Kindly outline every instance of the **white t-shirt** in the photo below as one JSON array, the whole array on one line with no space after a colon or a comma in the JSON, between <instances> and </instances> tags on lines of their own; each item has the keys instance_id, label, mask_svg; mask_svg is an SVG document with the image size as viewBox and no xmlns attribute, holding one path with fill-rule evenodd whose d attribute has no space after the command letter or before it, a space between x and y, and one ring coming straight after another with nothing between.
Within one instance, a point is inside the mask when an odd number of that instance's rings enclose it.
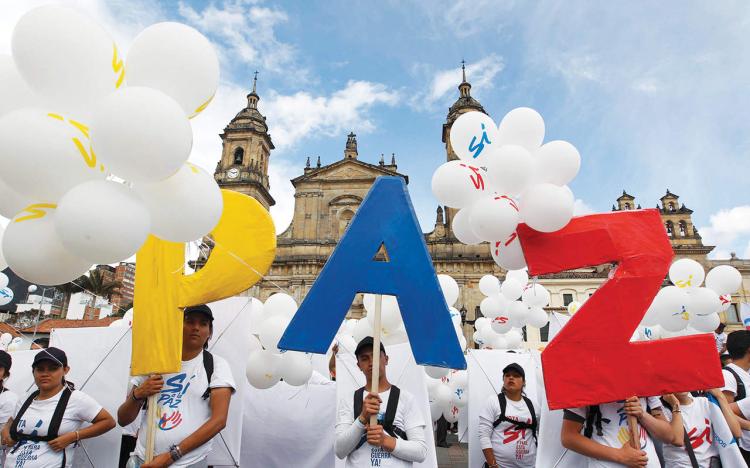
<instances>
[{"instance_id":1,"label":"white t-shirt","mask_svg":"<svg viewBox=\"0 0 750 468\"><path fill-rule=\"evenodd\" d=\"M8 419L14 415L17 406L18 396L13 392L6 389L0 394L0 429L7 423ZM0 446L2 453L0 453L0 467L2 467L6 451L6 446Z\"/></svg>"},{"instance_id":2,"label":"white t-shirt","mask_svg":"<svg viewBox=\"0 0 750 468\"><path fill-rule=\"evenodd\" d=\"M493 423L500 417L501 411L498 395L493 395L487 399L479 415L479 421L478 430L481 450L492 448L497 463L504 468L531 468L535 467L537 444L534 439L532 429L518 429L512 423L505 421L500 423L497 427L493 429ZM530 424L532 420L527 404L523 399L516 401L506 398L507 402L505 416L509 419ZM540 415L539 409L535 407L537 421L539 421Z\"/></svg>"},{"instance_id":3,"label":"white t-shirt","mask_svg":"<svg viewBox=\"0 0 750 468\"><path fill-rule=\"evenodd\" d=\"M630 441L630 433L627 416L624 410L624 401L598 405L601 412L601 422L602 436L598 435L595 427L592 436L592 440L603 445L619 449ZM648 460L647 468L660 468L660 463L649 435L645 429L639 425L640 433L640 449L646 452ZM620 468L623 466L617 463L588 458L588 468ZM645 412L647 408L647 401L651 410L663 407L657 398L640 398L641 406ZM584 426L589 407L583 407L567 410L583 419Z\"/></svg>"},{"instance_id":4,"label":"white t-shirt","mask_svg":"<svg viewBox=\"0 0 750 468\"><path fill-rule=\"evenodd\" d=\"M714 333L715 337L715 342L717 350L717 352L722 352L722 349L726 343L728 337L726 333L722 332L721 334Z\"/></svg>"},{"instance_id":5,"label":"white t-shirt","mask_svg":"<svg viewBox=\"0 0 750 468\"><path fill-rule=\"evenodd\" d=\"M708 467L710 458L718 455L718 451L712 444L712 431L710 419L710 403L706 397L693 397L692 403L680 406L683 424L690 438L693 451L700 466ZM677 468L692 468L689 456L685 448L665 443L662 448L666 466ZM673 413L664 407L665 417L671 422Z\"/></svg>"},{"instance_id":6,"label":"white t-shirt","mask_svg":"<svg viewBox=\"0 0 750 468\"><path fill-rule=\"evenodd\" d=\"M345 466L347 468L379 467L400 468L412 468L412 462L396 458L393 454L380 447L373 446L365 441L360 447L354 450L347 456ZM422 413L416 404L413 395L405 390L401 389L393 425L405 432L411 429L425 425ZM339 400L336 428L337 432L347 430L356 417L353 413L353 396ZM383 421L391 391L390 389L379 394L382 401L378 415L378 420ZM363 391L363 400L367 393Z\"/></svg>"},{"instance_id":7,"label":"white t-shirt","mask_svg":"<svg viewBox=\"0 0 750 468\"><path fill-rule=\"evenodd\" d=\"M746 400L750 395L750 374L738 366L732 363L726 365L737 373L744 384L746 396ZM737 394L737 382L735 377L728 370L724 369L723 372L725 382L722 391L726 391L731 393L736 396ZM750 431L743 430L741 439L739 441L739 446L745 450L750 450Z\"/></svg>"},{"instance_id":8,"label":"white t-shirt","mask_svg":"<svg viewBox=\"0 0 750 468\"><path fill-rule=\"evenodd\" d=\"M155 432L155 454L167 453L171 445L178 444L195 431L211 417L210 398L203 400L203 395L209 384L203 362L203 356L200 352L196 357L189 361L182 361L180 373L163 374L164 386L158 397L158 418ZM229 365L223 358L213 353L214 369L209 388L230 388L234 391L236 387ZM172 465L176 467L188 466L204 459L211 450L212 439L203 445L187 453ZM136 444L135 454L143 460L145 457L145 443L147 432L147 418L143 417ZM147 379L143 376L136 376L131 381L131 385L139 385Z\"/></svg>"},{"instance_id":9,"label":"white t-shirt","mask_svg":"<svg viewBox=\"0 0 750 468\"><path fill-rule=\"evenodd\" d=\"M9 468L60 468L64 454L52 450L47 442L38 442L26 441L8 451L5 466ZM84 424L93 421L103 408L95 400L83 392L75 390L71 395L64 413L58 433L60 435L79 430ZM55 409L63 391L62 389L58 394L51 398L44 400L34 400L18 421L18 431L25 434L45 436ZM65 448L66 467L71 467L73 463L74 448L75 444L70 444ZM18 401L15 413L16 417L23 404L30 395Z\"/></svg>"}]
</instances>

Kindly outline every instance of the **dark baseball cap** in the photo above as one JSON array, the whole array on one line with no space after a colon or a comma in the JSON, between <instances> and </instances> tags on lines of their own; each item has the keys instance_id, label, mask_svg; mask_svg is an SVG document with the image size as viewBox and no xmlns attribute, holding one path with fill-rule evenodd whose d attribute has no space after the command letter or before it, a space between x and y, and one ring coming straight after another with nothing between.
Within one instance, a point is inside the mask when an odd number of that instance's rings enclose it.
<instances>
[{"instance_id":1,"label":"dark baseball cap","mask_svg":"<svg viewBox=\"0 0 750 468\"><path fill-rule=\"evenodd\" d=\"M186 316L191 313L197 313L202 314L212 321L214 320L213 314L211 308L205 304L200 305L186 307L184 310L184 315Z\"/></svg>"},{"instance_id":2,"label":"dark baseball cap","mask_svg":"<svg viewBox=\"0 0 750 468\"><path fill-rule=\"evenodd\" d=\"M38 353L34 357L32 364L32 368L37 366L40 363L44 361L50 361L60 366L65 367L68 365L67 357L64 351L58 348L54 347L48 347L50 348L43 349Z\"/></svg>"},{"instance_id":3,"label":"dark baseball cap","mask_svg":"<svg viewBox=\"0 0 750 468\"><path fill-rule=\"evenodd\" d=\"M358 356L368 347L372 348L374 345L374 340L372 336L367 336L360 341L356 347L354 355ZM380 346L380 350L384 353L386 352L381 340Z\"/></svg>"},{"instance_id":4,"label":"dark baseball cap","mask_svg":"<svg viewBox=\"0 0 750 468\"><path fill-rule=\"evenodd\" d=\"M508 365L503 369L503 375L507 374L509 372L513 371L517 373L523 378L525 379L525 372L523 368L519 364L515 363L512 363Z\"/></svg>"},{"instance_id":5,"label":"dark baseball cap","mask_svg":"<svg viewBox=\"0 0 750 468\"><path fill-rule=\"evenodd\" d=\"M6 374L10 371L12 363L12 359L11 355L7 352L3 350L0 350L0 368L4 368Z\"/></svg>"}]
</instances>

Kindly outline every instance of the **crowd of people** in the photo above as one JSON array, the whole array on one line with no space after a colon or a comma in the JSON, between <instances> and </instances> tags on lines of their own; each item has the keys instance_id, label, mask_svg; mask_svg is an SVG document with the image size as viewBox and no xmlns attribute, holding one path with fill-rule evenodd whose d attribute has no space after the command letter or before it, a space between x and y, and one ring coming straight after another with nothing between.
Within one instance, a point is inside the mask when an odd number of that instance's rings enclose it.
<instances>
[{"instance_id":1,"label":"crowd of people","mask_svg":"<svg viewBox=\"0 0 750 468\"><path fill-rule=\"evenodd\" d=\"M119 467L134 468L181 467L206 468L212 438L226 426L229 404L236 387L227 361L206 349L213 330L213 313L207 305L184 309L182 362L179 373L134 377L115 418L96 401L65 378L70 370L64 350L44 346L34 357L31 370L36 388L29 395L18 396L3 386L12 370L12 355L0 350L0 420L5 422L0 433L5 467L22 468L72 467L75 446L82 440L102 435L118 424L124 428ZM716 332L717 353L727 353L723 388L655 396L632 397L627 400L565 410L560 435L561 446L585 456L588 468L643 467L713 468L722 466L715 445L711 443L714 426L719 423L710 405L719 405L721 418L738 442L743 459L750 465L750 330L739 330L726 335L721 326ZM388 354L380 343L377 393L371 393L375 354L373 337L365 337L355 348L357 366L364 375L367 384L338 402L334 454L345 461L345 467L408 467L425 460L428 450L424 432L427 425L418 400L411 393L390 383L387 376ZM538 433L543 421L539 405L526 396L526 372L519 363L511 363L502 370L502 392L487 399L479 410L477 433L486 468L536 467ZM146 463L147 421L145 414L151 396L159 408L154 435L154 459ZM635 418L638 441L632 444L628 419ZM331 360L331 375L335 380L335 361Z\"/></svg>"}]
</instances>

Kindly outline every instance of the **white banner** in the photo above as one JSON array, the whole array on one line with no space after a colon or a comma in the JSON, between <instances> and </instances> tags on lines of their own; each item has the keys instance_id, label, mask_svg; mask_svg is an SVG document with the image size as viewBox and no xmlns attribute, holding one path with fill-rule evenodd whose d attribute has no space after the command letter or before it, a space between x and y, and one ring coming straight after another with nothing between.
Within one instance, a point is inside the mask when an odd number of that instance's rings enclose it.
<instances>
[{"instance_id":1,"label":"white banner","mask_svg":"<svg viewBox=\"0 0 750 468\"><path fill-rule=\"evenodd\" d=\"M425 439L427 446L427 455L423 463L414 463L414 467L426 467L433 468L437 466L433 429L427 393L422 366L417 366L408 343L386 346L389 361L385 371L390 383L411 393L420 405L425 423ZM365 376L357 366L355 356L345 352L339 352L336 362L337 388L337 401L346 398L353 398L353 393L359 388L365 385ZM344 460L336 459L336 468L344 468ZM335 433L335 426L330 428Z\"/></svg>"}]
</instances>

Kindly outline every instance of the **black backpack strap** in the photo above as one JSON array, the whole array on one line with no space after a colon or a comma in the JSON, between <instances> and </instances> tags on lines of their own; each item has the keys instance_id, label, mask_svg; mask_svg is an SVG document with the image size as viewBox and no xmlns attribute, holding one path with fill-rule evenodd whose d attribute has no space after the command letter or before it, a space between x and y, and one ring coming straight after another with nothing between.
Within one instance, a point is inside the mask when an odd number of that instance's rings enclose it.
<instances>
[{"instance_id":1,"label":"black backpack strap","mask_svg":"<svg viewBox=\"0 0 750 468\"><path fill-rule=\"evenodd\" d=\"M746 389L743 381L739 375L735 370L727 366L722 369L724 369L731 373L734 377L736 381L737 385L737 390L735 398L735 402L743 399L747 396L746 393Z\"/></svg>"},{"instance_id":2,"label":"black backpack strap","mask_svg":"<svg viewBox=\"0 0 750 468\"><path fill-rule=\"evenodd\" d=\"M598 405L592 405L588 407L587 415L584 426L584 431L583 435L588 438L592 437L594 429L598 430L597 431L597 435L601 436L603 433L601 424L602 420L601 411Z\"/></svg>"},{"instance_id":3,"label":"black backpack strap","mask_svg":"<svg viewBox=\"0 0 750 468\"><path fill-rule=\"evenodd\" d=\"M19 439L18 427L19 421L28 408L41 391L37 390L31 394L23 404L16 415L15 415L13 423L10 428L10 434L12 439L18 441Z\"/></svg>"},{"instance_id":4,"label":"black backpack strap","mask_svg":"<svg viewBox=\"0 0 750 468\"><path fill-rule=\"evenodd\" d=\"M500 407L500 414L498 418L493 422L493 429L495 428L505 420L505 416L507 404L507 400L505 394L501 392L498 395L498 399Z\"/></svg>"},{"instance_id":5,"label":"black backpack strap","mask_svg":"<svg viewBox=\"0 0 750 468\"><path fill-rule=\"evenodd\" d=\"M700 468L689 436L686 430L684 430L684 442L685 450L687 453L693 468Z\"/></svg>"},{"instance_id":6,"label":"black backpack strap","mask_svg":"<svg viewBox=\"0 0 750 468\"><path fill-rule=\"evenodd\" d=\"M358 418L362 411L365 387L361 387L354 392L353 409L353 413L355 421Z\"/></svg>"},{"instance_id":7,"label":"black backpack strap","mask_svg":"<svg viewBox=\"0 0 750 468\"><path fill-rule=\"evenodd\" d=\"M394 426L395 417L398 405L400 394L400 389L396 386L392 384L390 391L388 402L382 425L383 425L384 431L393 437L400 438L404 440L408 440L407 436L404 430L398 427Z\"/></svg>"},{"instance_id":8,"label":"black backpack strap","mask_svg":"<svg viewBox=\"0 0 750 468\"><path fill-rule=\"evenodd\" d=\"M537 419L532 401L527 397L523 396L524 401L525 401L531 416L531 426L532 434L535 440L537 439Z\"/></svg>"},{"instance_id":9,"label":"black backpack strap","mask_svg":"<svg viewBox=\"0 0 750 468\"><path fill-rule=\"evenodd\" d=\"M210 397L211 387L210 387L213 374L214 370L214 359L212 354L205 349L203 352L203 363L207 378L208 386L202 397L205 400Z\"/></svg>"},{"instance_id":10,"label":"black backpack strap","mask_svg":"<svg viewBox=\"0 0 750 468\"><path fill-rule=\"evenodd\" d=\"M67 406L72 393L72 392L66 385L54 411L47 433L47 437L51 440L57 438L62 420Z\"/></svg>"}]
</instances>

